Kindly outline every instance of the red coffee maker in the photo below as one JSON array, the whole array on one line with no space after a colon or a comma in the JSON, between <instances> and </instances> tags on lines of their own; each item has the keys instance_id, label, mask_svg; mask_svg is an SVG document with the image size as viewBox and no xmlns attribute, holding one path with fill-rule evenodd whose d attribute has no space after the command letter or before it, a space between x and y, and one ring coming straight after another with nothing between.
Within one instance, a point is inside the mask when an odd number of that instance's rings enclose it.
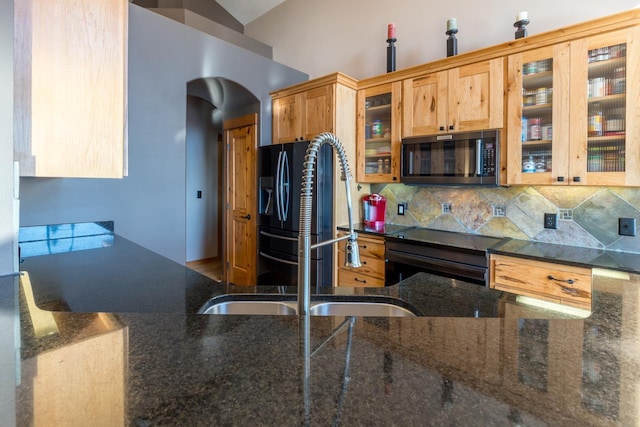
<instances>
[{"instance_id":1,"label":"red coffee maker","mask_svg":"<svg viewBox=\"0 0 640 427\"><path fill-rule=\"evenodd\" d=\"M365 226L380 229L384 227L385 221L386 198L378 194L370 194L362 198L363 206L363 217Z\"/></svg>"}]
</instances>

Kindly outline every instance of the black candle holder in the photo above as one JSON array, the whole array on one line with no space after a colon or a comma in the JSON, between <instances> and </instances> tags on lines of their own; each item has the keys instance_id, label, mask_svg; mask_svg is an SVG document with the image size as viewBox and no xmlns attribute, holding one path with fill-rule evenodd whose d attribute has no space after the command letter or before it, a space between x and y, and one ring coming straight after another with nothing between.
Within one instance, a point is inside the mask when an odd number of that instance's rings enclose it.
<instances>
[{"instance_id":1,"label":"black candle holder","mask_svg":"<svg viewBox=\"0 0 640 427\"><path fill-rule=\"evenodd\" d=\"M386 40L388 42L387 51L387 72L391 72L396 70L396 51L395 53L396 48L394 44L395 43L397 39L395 38L391 38Z\"/></svg>"},{"instance_id":2,"label":"black candle holder","mask_svg":"<svg viewBox=\"0 0 640 427\"><path fill-rule=\"evenodd\" d=\"M524 19L514 23L514 27L518 28L517 29L515 33L515 39L523 38L523 37L527 36L527 32L526 25L530 24L530 19Z\"/></svg>"},{"instance_id":3,"label":"black candle holder","mask_svg":"<svg viewBox=\"0 0 640 427\"><path fill-rule=\"evenodd\" d=\"M454 35L458 32L458 28L453 28L448 30L447 29L446 33L449 37L447 40L447 57L451 57L452 56L457 55L458 51L457 46L457 39Z\"/></svg>"}]
</instances>

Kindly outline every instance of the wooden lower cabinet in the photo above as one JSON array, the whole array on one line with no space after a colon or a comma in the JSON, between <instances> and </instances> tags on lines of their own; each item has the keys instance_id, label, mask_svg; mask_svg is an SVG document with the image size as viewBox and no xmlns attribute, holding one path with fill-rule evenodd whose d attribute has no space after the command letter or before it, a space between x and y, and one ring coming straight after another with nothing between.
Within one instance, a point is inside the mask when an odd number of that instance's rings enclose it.
<instances>
[{"instance_id":1,"label":"wooden lower cabinet","mask_svg":"<svg viewBox=\"0 0 640 427\"><path fill-rule=\"evenodd\" d=\"M338 253L338 279L337 286L368 287L383 287L385 280L385 266L384 255L385 251L384 238L362 234L358 236L358 242L362 267L358 268L352 268L344 267L346 241L340 242Z\"/></svg>"},{"instance_id":2,"label":"wooden lower cabinet","mask_svg":"<svg viewBox=\"0 0 640 427\"><path fill-rule=\"evenodd\" d=\"M499 290L536 298L589 310L591 309L592 282L592 274L591 269L514 257L492 254L490 258L490 287Z\"/></svg>"}]
</instances>

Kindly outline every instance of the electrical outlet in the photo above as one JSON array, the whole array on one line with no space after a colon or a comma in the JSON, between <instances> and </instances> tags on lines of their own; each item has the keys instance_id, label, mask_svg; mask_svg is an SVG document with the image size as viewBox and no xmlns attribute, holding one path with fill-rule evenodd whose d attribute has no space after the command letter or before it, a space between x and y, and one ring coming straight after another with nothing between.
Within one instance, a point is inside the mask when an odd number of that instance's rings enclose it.
<instances>
[{"instance_id":1,"label":"electrical outlet","mask_svg":"<svg viewBox=\"0 0 640 427\"><path fill-rule=\"evenodd\" d=\"M626 236L636 236L636 218L619 218L619 223L618 234Z\"/></svg>"},{"instance_id":2,"label":"electrical outlet","mask_svg":"<svg viewBox=\"0 0 640 427\"><path fill-rule=\"evenodd\" d=\"M401 216L405 215L405 212L407 208L407 204L405 203L398 203L397 208L397 213L400 217Z\"/></svg>"},{"instance_id":3,"label":"electrical outlet","mask_svg":"<svg viewBox=\"0 0 640 427\"><path fill-rule=\"evenodd\" d=\"M557 229L557 214L555 213L545 213L544 216L544 228L551 229Z\"/></svg>"}]
</instances>

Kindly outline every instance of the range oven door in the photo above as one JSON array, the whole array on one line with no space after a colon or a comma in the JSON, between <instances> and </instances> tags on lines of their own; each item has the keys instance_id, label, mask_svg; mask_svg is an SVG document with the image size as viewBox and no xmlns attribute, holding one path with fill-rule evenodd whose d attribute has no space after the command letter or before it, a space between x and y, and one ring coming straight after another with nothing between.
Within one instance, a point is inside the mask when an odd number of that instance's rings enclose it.
<instances>
[{"instance_id":1,"label":"range oven door","mask_svg":"<svg viewBox=\"0 0 640 427\"><path fill-rule=\"evenodd\" d=\"M405 242L388 241L385 246L385 284L389 286L397 283L419 272L425 272L486 286L488 277L488 262L486 252L438 245L421 245Z\"/></svg>"}]
</instances>

